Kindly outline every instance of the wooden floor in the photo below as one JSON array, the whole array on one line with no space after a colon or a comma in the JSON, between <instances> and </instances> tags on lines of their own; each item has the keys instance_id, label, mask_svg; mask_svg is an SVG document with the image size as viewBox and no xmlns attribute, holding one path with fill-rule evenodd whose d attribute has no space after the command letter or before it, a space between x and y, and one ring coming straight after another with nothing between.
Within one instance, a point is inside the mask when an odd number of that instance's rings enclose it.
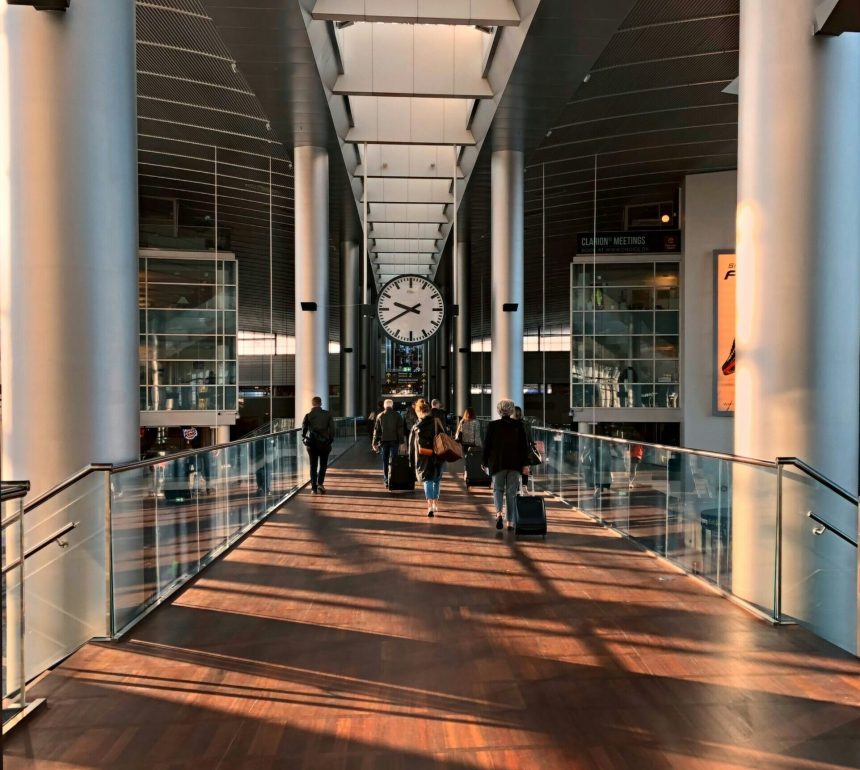
<instances>
[{"instance_id":1,"label":"wooden floor","mask_svg":"<svg viewBox=\"0 0 860 770\"><path fill-rule=\"evenodd\" d=\"M445 476L439 516L427 520L421 498L386 493L368 450L359 446L330 472L327 497L301 494L120 643L87 645L41 682L33 694L48 697L48 706L4 742L5 769L40 768L287 770L456 769L651 768L860 768L860 662L797 628L772 628L568 508L550 506L550 538L522 542L494 529L488 491L467 492L458 478Z\"/></svg>"}]
</instances>

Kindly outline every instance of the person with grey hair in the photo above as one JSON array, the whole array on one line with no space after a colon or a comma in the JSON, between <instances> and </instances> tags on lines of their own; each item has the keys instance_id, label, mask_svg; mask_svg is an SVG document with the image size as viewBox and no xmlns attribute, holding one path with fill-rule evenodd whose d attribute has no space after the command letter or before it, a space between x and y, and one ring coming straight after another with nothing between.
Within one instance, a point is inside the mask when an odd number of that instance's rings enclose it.
<instances>
[{"instance_id":1,"label":"person with grey hair","mask_svg":"<svg viewBox=\"0 0 860 770\"><path fill-rule=\"evenodd\" d=\"M404 421L400 414L394 410L394 402L391 398L384 400L384 409L376 418L374 427L372 444L375 451L381 451L384 483L387 489L389 482L389 471L392 459L396 456L400 445L405 442Z\"/></svg>"},{"instance_id":2,"label":"person with grey hair","mask_svg":"<svg viewBox=\"0 0 860 770\"><path fill-rule=\"evenodd\" d=\"M517 518L516 500L521 481L521 476L527 469L529 447L522 421L512 419L515 409L514 401L503 399L497 403L497 409L500 419L492 421L487 427L482 454L482 464L492 478L493 496L497 516L496 529L503 529L503 504L505 508L508 529L512 529L516 526Z\"/></svg>"}]
</instances>

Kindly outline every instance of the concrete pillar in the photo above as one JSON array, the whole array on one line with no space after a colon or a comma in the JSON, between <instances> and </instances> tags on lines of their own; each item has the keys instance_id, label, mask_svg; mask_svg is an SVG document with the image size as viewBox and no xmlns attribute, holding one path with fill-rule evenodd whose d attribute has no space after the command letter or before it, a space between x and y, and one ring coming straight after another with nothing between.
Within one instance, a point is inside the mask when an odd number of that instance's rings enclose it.
<instances>
[{"instance_id":1,"label":"concrete pillar","mask_svg":"<svg viewBox=\"0 0 860 770\"><path fill-rule=\"evenodd\" d=\"M860 193L860 98L860 36L851 33L835 37L813 37L812 22L818 0L774 3L769 0L742 0L740 10L740 69L737 240L737 340L735 452L768 460L780 455L798 456L853 493L858 490L858 425L860 421L860 220L856 213ZM841 528L857 534L857 510L838 502L834 495L791 483L783 500L783 609L810 624L820 635L856 651L857 611L856 551L829 534L813 538L805 511L814 509ZM759 603L772 583L772 560L766 552L773 542L773 522L757 491L766 485L745 475L735 478L733 534L733 590Z\"/></svg>"},{"instance_id":2,"label":"concrete pillar","mask_svg":"<svg viewBox=\"0 0 860 770\"><path fill-rule=\"evenodd\" d=\"M455 320L454 350L455 368L455 408L458 414L462 415L466 407L472 405L470 389L471 385L470 349L471 345L470 269L469 245L464 238L455 244L454 256L457 293L455 301L459 309L459 314Z\"/></svg>"},{"instance_id":3,"label":"concrete pillar","mask_svg":"<svg viewBox=\"0 0 860 770\"><path fill-rule=\"evenodd\" d=\"M375 403L370 393L370 369L371 335L370 331L371 319L362 315L360 319L360 349L359 382L359 411L366 417Z\"/></svg>"},{"instance_id":4,"label":"concrete pillar","mask_svg":"<svg viewBox=\"0 0 860 770\"><path fill-rule=\"evenodd\" d=\"M491 160L491 326L492 345L491 360L492 412L500 399L507 398L521 405L523 398L523 261L524 249L523 230L524 208L523 187L523 153L519 151L500 150L493 152Z\"/></svg>"},{"instance_id":5,"label":"concrete pillar","mask_svg":"<svg viewBox=\"0 0 860 770\"><path fill-rule=\"evenodd\" d=\"M438 364L438 397L447 411L451 411L455 408L451 401L450 394L450 370L449 341L449 319L446 317L435 338Z\"/></svg>"},{"instance_id":6,"label":"concrete pillar","mask_svg":"<svg viewBox=\"0 0 860 770\"><path fill-rule=\"evenodd\" d=\"M361 297L360 276L360 254L358 244L351 242L343 242L342 248L341 293L341 353L340 357L341 375L341 403L343 416L354 416L364 413L364 404L359 409L359 384L360 334L359 330Z\"/></svg>"},{"instance_id":7,"label":"concrete pillar","mask_svg":"<svg viewBox=\"0 0 860 770\"><path fill-rule=\"evenodd\" d=\"M33 498L92 462L126 462L139 458L137 146L135 67L135 13L133 0L77 0L66 14L39 12L30 7L0 5L0 299L3 401L1 477L30 480ZM31 676L91 636L105 634L105 481L96 475L27 516L27 543L31 546L70 520L80 523L68 536L69 550L47 549L28 562L27 603L27 673Z\"/></svg>"},{"instance_id":8,"label":"concrete pillar","mask_svg":"<svg viewBox=\"0 0 860 770\"><path fill-rule=\"evenodd\" d=\"M298 423L311 407L311 399L319 395L326 410L329 404L328 361L328 232L329 228L328 203L329 168L327 150L319 147L301 146L294 149L295 246L295 326L296 348L295 379L295 416Z\"/></svg>"}]
</instances>

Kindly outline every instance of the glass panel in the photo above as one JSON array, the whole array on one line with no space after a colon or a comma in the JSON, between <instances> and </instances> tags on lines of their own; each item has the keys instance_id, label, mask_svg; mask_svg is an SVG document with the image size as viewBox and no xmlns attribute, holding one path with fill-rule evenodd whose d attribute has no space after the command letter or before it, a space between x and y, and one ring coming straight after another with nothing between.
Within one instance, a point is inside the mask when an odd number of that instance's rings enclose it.
<instances>
[{"instance_id":1,"label":"glass panel","mask_svg":"<svg viewBox=\"0 0 860 770\"><path fill-rule=\"evenodd\" d=\"M782 488L782 574L783 578L782 605L783 615L791 618L844 649L855 649L856 639L856 548L831 531L823 530L820 524L808 516L808 511L853 538L857 538L857 506L791 466L784 468Z\"/></svg>"},{"instance_id":2,"label":"glass panel","mask_svg":"<svg viewBox=\"0 0 860 770\"><path fill-rule=\"evenodd\" d=\"M161 335L151 334L149 336L141 335L140 344L143 349L148 351L146 358L164 360L189 360L194 362L208 360L236 360L236 343L235 338L229 337L224 338L216 336Z\"/></svg>"},{"instance_id":3,"label":"glass panel","mask_svg":"<svg viewBox=\"0 0 860 770\"><path fill-rule=\"evenodd\" d=\"M193 260L185 259L175 260L156 258L149 258L148 263L147 279L151 283L215 284L215 262L211 260Z\"/></svg>"},{"instance_id":4,"label":"glass panel","mask_svg":"<svg viewBox=\"0 0 860 770\"><path fill-rule=\"evenodd\" d=\"M145 289L145 293L141 303L145 300L149 309L164 309L187 310L191 309L230 310L235 309L235 289L203 284L156 284L150 283Z\"/></svg>"},{"instance_id":5,"label":"glass panel","mask_svg":"<svg viewBox=\"0 0 860 770\"><path fill-rule=\"evenodd\" d=\"M140 328L144 330L149 334L192 335L235 334L236 314L232 312L224 313L216 310L198 309L187 309L183 310L140 310Z\"/></svg>"},{"instance_id":6,"label":"glass panel","mask_svg":"<svg viewBox=\"0 0 860 770\"><path fill-rule=\"evenodd\" d=\"M679 332L679 314L676 312L659 311L655 313L654 330L657 334L666 334L677 335Z\"/></svg>"}]
</instances>

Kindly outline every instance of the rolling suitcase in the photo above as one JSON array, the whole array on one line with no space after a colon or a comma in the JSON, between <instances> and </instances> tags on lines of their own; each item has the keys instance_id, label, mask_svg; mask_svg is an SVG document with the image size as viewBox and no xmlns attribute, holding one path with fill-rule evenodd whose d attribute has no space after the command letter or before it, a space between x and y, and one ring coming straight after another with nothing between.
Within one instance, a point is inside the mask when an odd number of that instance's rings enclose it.
<instances>
[{"instance_id":1,"label":"rolling suitcase","mask_svg":"<svg viewBox=\"0 0 860 770\"><path fill-rule=\"evenodd\" d=\"M472 486L481 487L489 487L491 484L490 476L485 472L481 466L481 450L477 448L470 448L467 452L464 459L465 471L465 483L467 488Z\"/></svg>"},{"instance_id":2,"label":"rolling suitcase","mask_svg":"<svg viewBox=\"0 0 860 770\"><path fill-rule=\"evenodd\" d=\"M547 523L545 509L544 498L540 496L520 495L517 499L517 510L516 535L539 535L545 537L547 532Z\"/></svg>"},{"instance_id":3,"label":"rolling suitcase","mask_svg":"<svg viewBox=\"0 0 860 770\"><path fill-rule=\"evenodd\" d=\"M406 455L398 454L391 459L389 471L389 491L414 491L416 483L415 471L410 462L410 458Z\"/></svg>"}]
</instances>

